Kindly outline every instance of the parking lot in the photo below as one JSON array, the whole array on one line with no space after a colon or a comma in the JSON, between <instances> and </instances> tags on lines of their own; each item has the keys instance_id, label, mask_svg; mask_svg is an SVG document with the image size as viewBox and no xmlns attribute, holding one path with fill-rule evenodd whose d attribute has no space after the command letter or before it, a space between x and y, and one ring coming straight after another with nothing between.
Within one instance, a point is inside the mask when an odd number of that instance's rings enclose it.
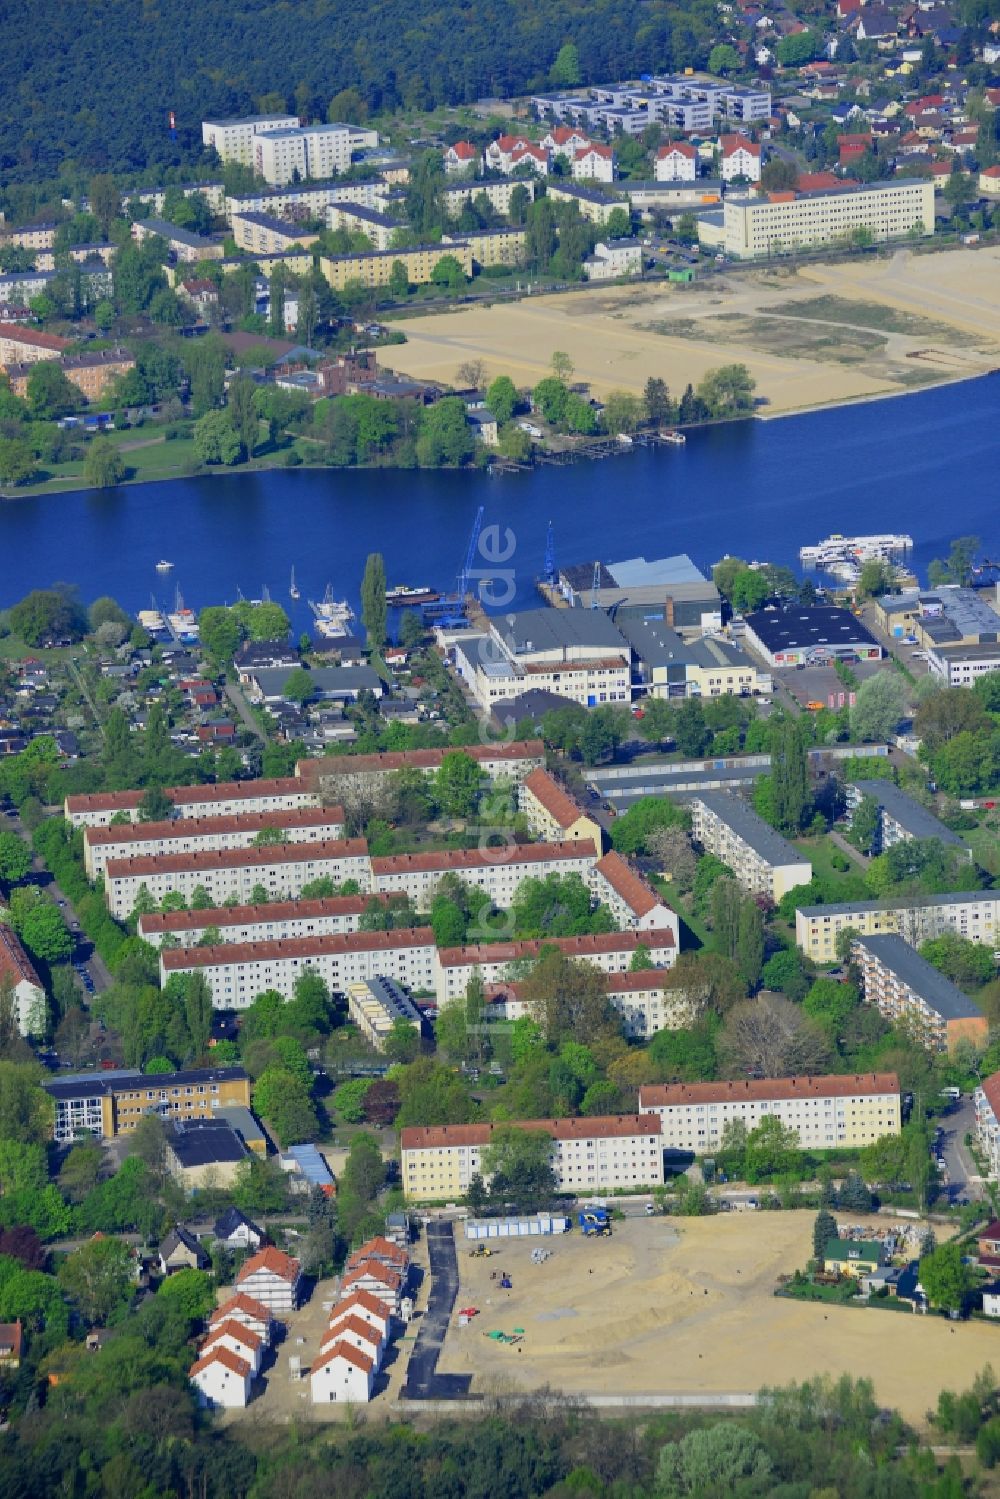
<instances>
[{"instance_id":1,"label":"parking lot","mask_svg":"<svg viewBox=\"0 0 1000 1499\"><path fill-rule=\"evenodd\" d=\"M831 695L834 709L843 706L848 702L849 690L839 679L832 663L775 671L774 676L802 708L806 709L810 703L817 702L829 708ZM848 662L850 669L857 678L861 682L881 671L894 669L889 661L871 662ZM839 698L844 693L843 703Z\"/></svg>"}]
</instances>

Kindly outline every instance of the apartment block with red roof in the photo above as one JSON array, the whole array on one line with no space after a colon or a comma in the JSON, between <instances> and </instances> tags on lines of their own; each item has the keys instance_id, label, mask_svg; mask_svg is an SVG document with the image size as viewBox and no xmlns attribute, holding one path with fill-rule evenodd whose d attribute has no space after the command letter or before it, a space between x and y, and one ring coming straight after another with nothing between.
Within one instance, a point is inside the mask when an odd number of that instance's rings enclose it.
<instances>
[{"instance_id":1,"label":"apartment block with red roof","mask_svg":"<svg viewBox=\"0 0 1000 1499\"><path fill-rule=\"evenodd\" d=\"M730 182L738 178L743 178L751 182L759 182L761 177L762 153L760 144L740 134L723 134L720 138L721 166L721 175L724 181Z\"/></svg>"},{"instance_id":2,"label":"apartment block with red roof","mask_svg":"<svg viewBox=\"0 0 1000 1499\"><path fill-rule=\"evenodd\" d=\"M650 1085L639 1087L639 1108L660 1119L663 1148L703 1154L719 1148L726 1125L739 1120L751 1131L770 1115L797 1133L801 1149L861 1148L901 1131L900 1081L895 1073L869 1073L843 1076L814 1076L705 1083Z\"/></svg>"},{"instance_id":3,"label":"apartment block with red roof","mask_svg":"<svg viewBox=\"0 0 1000 1499\"><path fill-rule=\"evenodd\" d=\"M0 920L0 983L13 989L19 1031L22 1036L44 1035L47 1025L44 987L17 935L7 923Z\"/></svg>"},{"instance_id":4,"label":"apartment block with red roof","mask_svg":"<svg viewBox=\"0 0 1000 1499\"><path fill-rule=\"evenodd\" d=\"M995 1180L1000 1180L1000 1072L995 1072L980 1082L974 1096L976 1123L976 1134L979 1147L988 1164L988 1175Z\"/></svg>"},{"instance_id":5,"label":"apartment block with red roof","mask_svg":"<svg viewBox=\"0 0 1000 1499\"><path fill-rule=\"evenodd\" d=\"M647 882L631 866L621 854L611 850L593 866L590 879L591 890L600 904L606 906L620 927L640 932L668 930L672 935L674 952L679 945L679 925L677 915Z\"/></svg>"},{"instance_id":6,"label":"apartment block with red roof","mask_svg":"<svg viewBox=\"0 0 1000 1499\"><path fill-rule=\"evenodd\" d=\"M663 1183L663 1156L659 1120L653 1113L583 1118L519 1121L518 1128L544 1133L551 1138L551 1162L558 1190L581 1193L628 1188L641 1191ZM473 1175L483 1175L483 1156L499 1124L477 1124L403 1128L401 1135L402 1185L409 1201L455 1201L467 1191Z\"/></svg>"},{"instance_id":7,"label":"apartment block with red roof","mask_svg":"<svg viewBox=\"0 0 1000 1499\"><path fill-rule=\"evenodd\" d=\"M571 163L571 172L574 180L583 181L589 180L609 183L614 181L617 174L617 161L613 148L609 145L592 144L576 150Z\"/></svg>"},{"instance_id":8,"label":"apartment block with red roof","mask_svg":"<svg viewBox=\"0 0 1000 1499\"><path fill-rule=\"evenodd\" d=\"M390 905L390 896L369 893L364 895L325 897L231 907L143 913L137 918L137 933L149 944L158 948L168 939L183 946L194 946L201 942L209 930L218 934L217 942L246 944L262 941L351 933L359 929L361 918L372 902Z\"/></svg>"},{"instance_id":9,"label":"apartment block with red roof","mask_svg":"<svg viewBox=\"0 0 1000 1499\"><path fill-rule=\"evenodd\" d=\"M297 979L306 968L319 975L331 991L347 992L350 985L379 977L388 978L413 990L433 987L436 948L432 929L426 927L381 932L356 932L245 943L222 943L216 946L160 949L160 970L163 983L171 973L201 972L210 987L215 1009L248 1009L258 994L271 988L290 1001Z\"/></svg>"},{"instance_id":10,"label":"apartment block with red roof","mask_svg":"<svg viewBox=\"0 0 1000 1499\"><path fill-rule=\"evenodd\" d=\"M174 814L178 819L229 816L245 813L258 813L318 806L319 802L317 791L296 776L165 788L165 794L173 804ZM139 789L66 796L64 803L64 818L74 827L87 826L106 827L123 812L133 823L139 821L144 792Z\"/></svg>"},{"instance_id":11,"label":"apartment block with red roof","mask_svg":"<svg viewBox=\"0 0 1000 1499\"><path fill-rule=\"evenodd\" d=\"M88 827L84 830L83 847L85 872L92 881L104 875L109 861L140 855L182 854L223 849L251 848L262 835L277 834L287 843L314 843L341 840L344 834L343 808L310 806L262 812L241 812L234 814L133 823L112 827Z\"/></svg>"},{"instance_id":12,"label":"apartment block with red roof","mask_svg":"<svg viewBox=\"0 0 1000 1499\"><path fill-rule=\"evenodd\" d=\"M698 153L696 147L686 142L673 142L659 148L655 157L654 171L655 181L694 181L698 174Z\"/></svg>"},{"instance_id":13,"label":"apartment block with red roof","mask_svg":"<svg viewBox=\"0 0 1000 1499\"><path fill-rule=\"evenodd\" d=\"M71 341L55 335L9 323L0 323L0 366L5 368L11 365L26 364L55 359L71 346Z\"/></svg>"},{"instance_id":14,"label":"apartment block with red roof","mask_svg":"<svg viewBox=\"0 0 1000 1499\"><path fill-rule=\"evenodd\" d=\"M663 1029L684 1029L695 1024L701 1013L701 1005L686 990L670 983L665 969L630 970L603 975L609 1004L620 1014L624 1034L630 1039L647 1040ZM509 981L488 985L485 991L485 1001L496 1018L511 1021L534 1014L534 1007L525 1000L522 983Z\"/></svg>"},{"instance_id":15,"label":"apartment block with red roof","mask_svg":"<svg viewBox=\"0 0 1000 1499\"><path fill-rule=\"evenodd\" d=\"M1000 165L992 165L981 170L978 179L979 192L984 196L994 198L1000 198Z\"/></svg>"},{"instance_id":16,"label":"apartment block with red roof","mask_svg":"<svg viewBox=\"0 0 1000 1499\"><path fill-rule=\"evenodd\" d=\"M553 843L579 841L592 843L597 850L603 849L604 831L597 819L589 815L549 771L539 768L524 779L518 791L518 810L525 816L531 836Z\"/></svg>"},{"instance_id":17,"label":"apartment block with red roof","mask_svg":"<svg viewBox=\"0 0 1000 1499\"><path fill-rule=\"evenodd\" d=\"M307 789L339 799L349 789L360 785L379 790L394 773L405 769L415 769L426 775L436 774L446 756L457 751L445 749L419 749L348 756L333 756L296 762L295 776ZM531 770L544 765L544 744L540 739L462 747L460 752L476 762L487 781L503 779L519 783Z\"/></svg>"},{"instance_id":18,"label":"apartment block with red roof","mask_svg":"<svg viewBox=\"0 0 1000 1499\"><path fill-rule=\"evenodd\" d=\"M485 890L498 908L509 910L520 884L527 878L544 879L551 875L564 876L576 873L586 883L597 858L597 849L592 842L566 841L549 843L491 846L485 849L449 850L416 854L403 854L371 859L371 888L378 892L407 894L420 910L428 909L430 897L443 875L453 873L467 883Z\"/></svg>"},{"instance_id":19,"label":"apartment block with red roof","mask_svg":"<svg viewBox=\"0 0 1000 1499\"><path fill-rule=\"evenodd\" d=\"M570 960L588 962L608 973L623 973L629 970L636 950L642 947L650 953L649 961L656 967L672 967L676 959L677 943L669 927L641 933L633 931L560 938L530 939L435 949L433 986L439 1006L464 997L470 977L478 973L485 985L504 982L511 963L536 960L544 946L558 947Z\"/></svg>"}]
</instances>

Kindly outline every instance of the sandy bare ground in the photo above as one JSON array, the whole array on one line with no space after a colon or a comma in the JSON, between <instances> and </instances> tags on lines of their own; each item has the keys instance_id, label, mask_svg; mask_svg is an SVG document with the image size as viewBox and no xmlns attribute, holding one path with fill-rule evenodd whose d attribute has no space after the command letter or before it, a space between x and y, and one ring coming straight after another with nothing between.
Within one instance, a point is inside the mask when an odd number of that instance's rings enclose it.
<instances>
[{"instance_id":1,"label":"sandy bare ground","mask_svg":"<svg viewBox=\"0 0 1000 1499\"><path fill-rule=\"evenodd\" d=\"M812 1213L730 1214L701 1220L637 1219L616 1225L614 1239L584 1241L580 1235L517 1242L492 1259L472 1260L459 1240L461 1287L456 1309L472 1304L482 1312L465 1328L452 1323L438 1371L473 1374L473 1391L549 1385L571 1394L742 1393L826 1373L870 1376L881 1400L920 1424L942 1388L964 1389L984 1364L1000 1360L1000 1329L981 1323L951 1324L937 1317L872 1309L801 1303L773 1297L777 1276L805 1264L811 1253ZM483 1335L496 1328L510 1334L516 1326L525 1330L519 1346L498 1345ZM551 1247L553 1257L540 1267L530 1263L530 1245ZM489 1277L499 1267L510 1273L514 1289L505 1293Z\"/></svg>"},{"instance_id":2,"label":"sandy bare ground","mask_svg":"<svg viewBox=\"0 0 1000 1499\"><path fill-rule=\"evenodd\" d=\"M555 349L570 354L576 377L600 398L616 387L639 393L650 376L662 377L676 394L722 363L743 362L749 366L765 411L774 414L904 391L923 384L980 373L1000 363L1000 249L915 255L902 249L887 261L811 266L801 271L783 267L714 278L703 284L600 289L528 298L514 305L481 306L403 321L408 344L387 350L386 363L415 377L452 381L463 360L483 359L490 378L503 372L525 387L545 376ZM872 323L871 304L905 314L902 331ZM810 307L818 297L839 299L832 314L810 322ZM803 303L804 318L787 317L789 304ZM851 299L861 308L851 315Z\"/></svg>"}]
</instances>

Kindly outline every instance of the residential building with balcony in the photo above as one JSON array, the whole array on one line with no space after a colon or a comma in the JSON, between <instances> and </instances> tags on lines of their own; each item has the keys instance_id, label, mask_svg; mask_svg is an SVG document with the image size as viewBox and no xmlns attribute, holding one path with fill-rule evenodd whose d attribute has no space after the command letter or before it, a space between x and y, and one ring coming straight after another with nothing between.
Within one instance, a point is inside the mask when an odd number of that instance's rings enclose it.
<instances>
[{"instance_id":1,"label":"residential building with balcony","mask_svg":"<svg viewBox=\"0 0 1000 1499\"><path fill-rule=\"evenodd\" d=\"M729 867L742 887L750 894L767 896L776 903L792 888L812 881L811 862L768 824L742 798L722 792L702 792L690 799L689 805L692 815L692 838Z\"/></svg>"},{"instance_id":2,"label":"residential building with balcony","mask_svg":"<svg viewBox=\"0 0 1000 1499\"><path fill-rule=\"evenodd\" d=\"M878 1009L881 1015L892 1024L911 1030L927 1049L937 1052L953 1052L960 1041L967 1040L981 1048L987 1044L989 1031L987 1019L977 1005L897 934L857 938L852 945L852 961L860 973L863 999Z\"/></svg>"}]
</instances>

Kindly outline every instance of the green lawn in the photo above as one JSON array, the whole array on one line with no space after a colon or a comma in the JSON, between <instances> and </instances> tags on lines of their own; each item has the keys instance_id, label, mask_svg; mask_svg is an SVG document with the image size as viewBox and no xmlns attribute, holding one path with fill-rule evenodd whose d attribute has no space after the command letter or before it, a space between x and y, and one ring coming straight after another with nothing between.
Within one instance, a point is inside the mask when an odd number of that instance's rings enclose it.
<instances>
[{"instance_id":1,"label":"green lawn","mask_svg":"<svg viewBox=\"0 0 1000 1499\"><path fill-rule=\"evenodd\" d=\"M850 860L850 867L846 870L835 868L834 861L842 862L850 859L825 835L818 837L801 838L793 840L793 844L812 864L815 875L829 884L832 890L838 890L843 886L845 899L851 899L858 882L864 879L864 868L854 860Z\"/></svg>"},{"instance_id":2,"label":"green lawn","mask_svg":"<svg viewBox=\"0 0 1000 1499\"><path fill-rule=\"evenodd\" d=\"M991 875L995 877L1000 875L1000 845L997 821L993 814L988 814L987 821L975 829L963 831L960 835L965 843L971 848L976 862Z\"/></svg>"}]
</instances>

